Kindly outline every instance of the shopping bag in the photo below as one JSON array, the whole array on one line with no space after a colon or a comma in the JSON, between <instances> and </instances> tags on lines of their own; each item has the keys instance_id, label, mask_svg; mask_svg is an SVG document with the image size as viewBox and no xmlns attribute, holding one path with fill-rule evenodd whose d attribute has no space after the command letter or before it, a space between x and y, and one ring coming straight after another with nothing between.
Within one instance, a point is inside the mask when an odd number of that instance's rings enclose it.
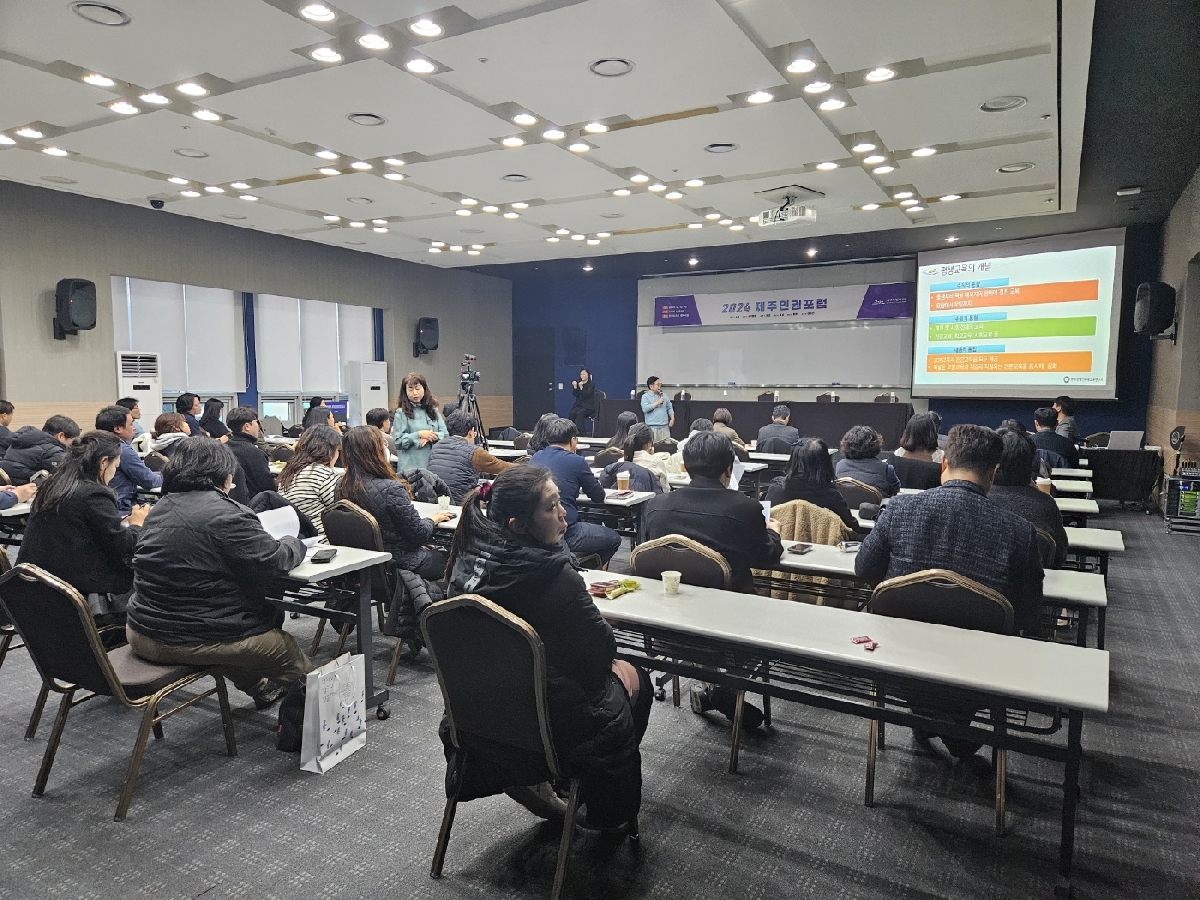
<instances>
[{"instance_id":1,"label":"shopping bag","mask_svg":"<svg viewBox=\"0 0 1200 900\"><path fill-rule=\"evenodd\" d=\"M307 675L301 759L301 769L322 774L365 745L366 704L365 699L365 662L363 654L344 654Z\"/></svg>"}]
</instances>

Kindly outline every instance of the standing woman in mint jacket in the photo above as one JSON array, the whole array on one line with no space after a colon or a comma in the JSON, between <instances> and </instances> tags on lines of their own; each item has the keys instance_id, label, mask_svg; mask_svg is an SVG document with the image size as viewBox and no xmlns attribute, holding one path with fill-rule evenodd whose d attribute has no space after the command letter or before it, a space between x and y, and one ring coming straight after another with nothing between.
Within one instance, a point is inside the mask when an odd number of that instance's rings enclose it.
<instances>
[{"instance_id":1,"label":"standing woman in mint jacket","mask_svg":"<svg viewBox=\"0 0 1200 900\"><path fill-rule=\"evenodd\" d=\"M397 471L414 468L428 468L433 444L448 436L444 421L438 409L438 402L429 389L425 378L422 374L414 372L405 376L400 391L398 407L394 415L392 435L395 441L398 456Z\"/></svg>"}]
</instances>

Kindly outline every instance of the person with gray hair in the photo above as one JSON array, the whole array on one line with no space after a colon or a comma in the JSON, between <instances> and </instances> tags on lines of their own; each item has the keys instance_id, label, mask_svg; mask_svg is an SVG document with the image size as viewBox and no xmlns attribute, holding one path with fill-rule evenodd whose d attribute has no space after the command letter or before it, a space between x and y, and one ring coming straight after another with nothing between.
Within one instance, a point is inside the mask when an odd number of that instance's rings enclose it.
<instances>
[{"instance_id":1,"label":"person with gray hair","mask_svg":"<svg viewBox=\"0 0 1200 900\"><path fill-rule=\"evenodd\" d=\"M785 404L778 404L773 409L771 423L760 428L756 446L758 450L763 451L763 445L768 442L784 442L789 449L800 437L798 430L789 424L790 420L790 408Z\"/></svg>"}]
</instances>

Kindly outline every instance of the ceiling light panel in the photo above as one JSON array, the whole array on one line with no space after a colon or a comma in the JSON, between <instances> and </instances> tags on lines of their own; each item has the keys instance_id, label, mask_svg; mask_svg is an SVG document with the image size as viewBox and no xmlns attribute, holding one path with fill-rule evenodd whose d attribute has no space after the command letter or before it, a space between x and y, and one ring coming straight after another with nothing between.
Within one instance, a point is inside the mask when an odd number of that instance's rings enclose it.
<instances>
[{"instance_id":1,"label":"ceiling light panel","mask_svg":"<svg viewBox=\"0 0 1200 900\"><path fill-rule=\"evenodd\" d=\"M634 119L674 111L727 103L729 97L779 85L783 78L715 0L695 0L687 5L686 40L682 40L678 5L673 3L638 4L634 13L637 26L621 30L620 55L636 64L635 76L601 79L589 70L588 61L613 56L613 11L608 4L591 2L572 5L422 46L422 51L452 69L438 79L493 106L517 98L553 122L587 122L626 114ZM538 65L530 65L527 47L538 47ZM695 67L695 59L721 60L721 65ZM677 77L682 68L690 72L687 78ZM480 56L490 59L487 65L479 65Z\"/></svg>"},{"instance_id":2,"label":"ceiling light panel","mask_svg":"<svg viewBox=\"0 0 1200 900\"><path fill-rule=\"evenodd\" d=\"M0 83L9 86L0 99L0 122L9 127L31 121L43 120L52 114L52 120L55 124L68 127L100 118L104 113L99 104L110 103L116 99L111 91L91 86L80 81L63 78L0 58ZM4 18L4 41L6 45L9 20L18 17L6 14ZM84 26L95 30L95 26L88 26L76 16L70 15Z\"/></svg>"},{"instance_id":3,"label":"ceiling light panel","mask_svg":"<svg viewBox=\"0 0 1200 900\"><path fill-rule=\"evenodd\" d=\"M512 123L479 109L438 89L423 79L413 77L378 59L366 59L213 97L208 105L254 125L271 127L294 141L316 140L359 158L382 157L401 150L433 155L486 144L493 139L513 134ZM387 124L366 129L345 119L345 97L353 97L356 110L373 112L387 119ZM437 128L419 127L421 122L438 122Z\"/></svg>"},{"instance_id":4,"label":"ceiling light panel","mask_svg":"<svg viewBox=\"0 0 1200 900\"><path fill-rule=\"evenodd\" d=\"M1057 141L1046 140L940 154L929 158L901 160L896 173L888 178L898 183L911 183L920 196L937 197L951 193L969 193L1026 188L1053 182L1057 155ZM1036 164L1033 169L1014 174L1000 174L996 170L999 166L1015 161L1029 161Z\"/></svg>"},{"instance_id":5,"label":"ceiling light panel","mask_svg":"<svg viewBox=\"0 0 1200 900\"><path fill-rule=\"evenodd\" d=\"M369 173L355 174L258 188L255 192L265 200L301 209L314 209L356 220L383 218L446 215L456 224L467 221L454 216L452 212L460 206L455 202L410 188L406 182L390 182ZM372 199L371 204L349 202L350 197Z\"/></svg>"}]
</instances>

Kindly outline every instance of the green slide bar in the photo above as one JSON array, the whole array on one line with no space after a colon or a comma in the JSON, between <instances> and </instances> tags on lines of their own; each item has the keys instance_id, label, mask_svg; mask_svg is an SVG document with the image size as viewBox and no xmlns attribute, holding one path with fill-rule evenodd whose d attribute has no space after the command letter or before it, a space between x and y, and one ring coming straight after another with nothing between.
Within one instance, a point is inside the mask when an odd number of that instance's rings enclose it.
<instances>
[{"instance_id":1,"label":"green slide bar","mask_svg":"<svg viewBox=\"0 0 1200 900\"><path fill-rule=\"evenodd\" d=\"M928 338L929 342L960 342L964 340L975 340L999 338L1078 336L1093 336L1096 332L1096 317L1092 316L1048 318L930 324Z\"/></svg>"}]
</instances>

